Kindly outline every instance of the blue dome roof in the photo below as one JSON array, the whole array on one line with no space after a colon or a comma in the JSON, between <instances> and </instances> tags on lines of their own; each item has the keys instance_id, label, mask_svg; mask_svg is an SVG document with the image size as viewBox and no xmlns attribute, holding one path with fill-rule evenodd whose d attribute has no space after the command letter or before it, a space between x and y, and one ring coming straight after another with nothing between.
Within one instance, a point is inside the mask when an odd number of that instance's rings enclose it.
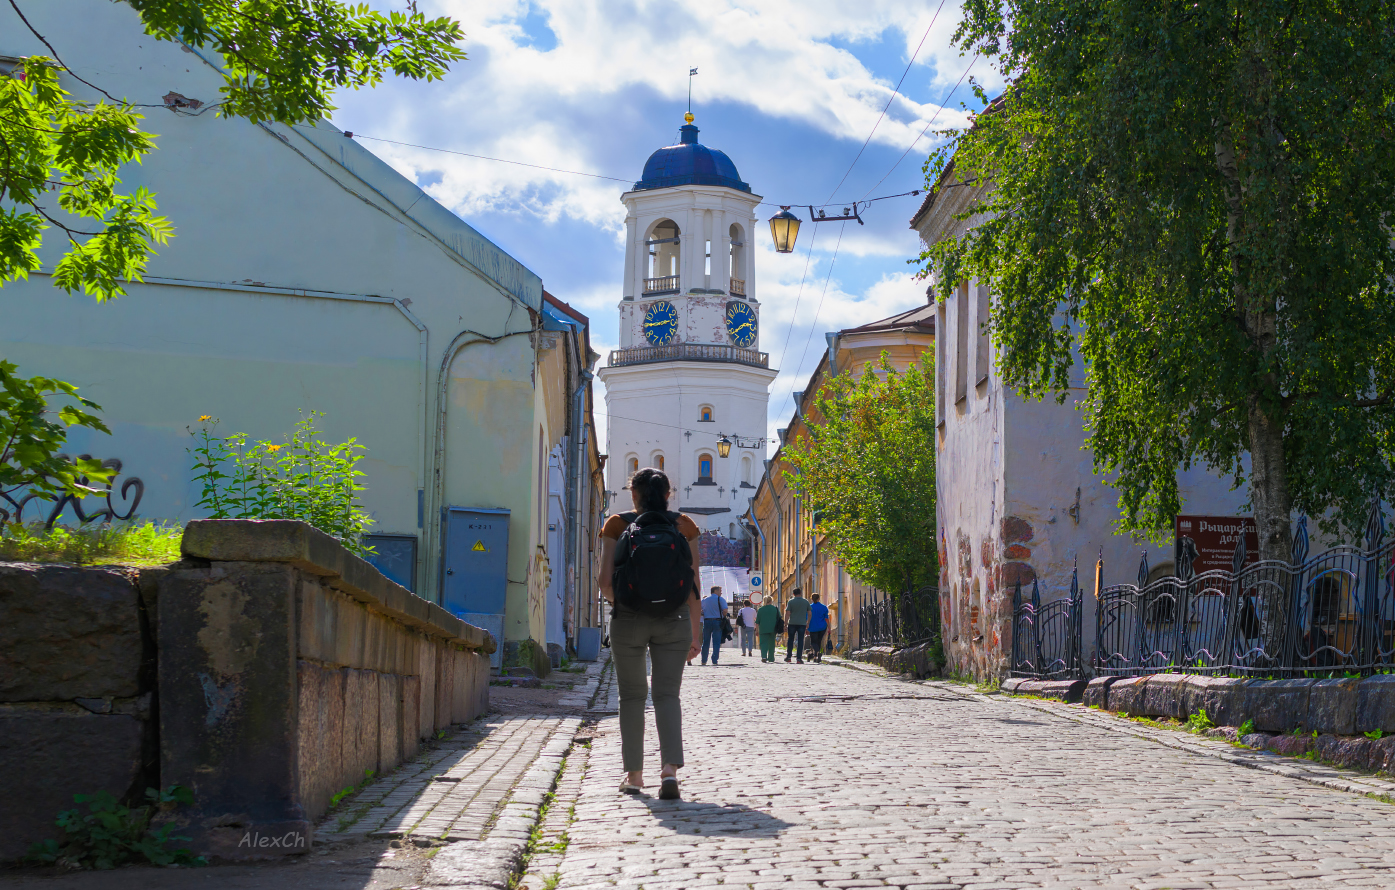
<instances>
[{"instance_id":1,"label":"blue dome roof","mask_svg":"<svg viewBox=\"0 0 1395 890\"><path fill-rule=\"evenodd\" d=\"M659 149L653 153L646 163L641 181L634 183L635 190L656 189L687 185L715 185L750 192L750 186L741 180L733 163L722 151L709 148L697 142L698 128L690 123L680 127L680 143Z\"/></svg>"}]
</instances>

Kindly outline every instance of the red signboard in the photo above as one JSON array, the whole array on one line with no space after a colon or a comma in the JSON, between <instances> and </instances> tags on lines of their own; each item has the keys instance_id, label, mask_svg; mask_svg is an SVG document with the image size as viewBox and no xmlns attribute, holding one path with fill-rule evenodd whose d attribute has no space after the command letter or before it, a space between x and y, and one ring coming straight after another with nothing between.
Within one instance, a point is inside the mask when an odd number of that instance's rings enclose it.
<instances>
[{"instance_id":1,"label":"red signboard","mask_svg":"<svg viewBox=\"0 0 1395 890\"><path fill-rule=\"evenodd\" d=\"M1258 561L1258 541L1255 523L1252 517L1201 516L1180 515L1175 518L1176 538L1180 553L1181 539L1188 536L1195 544L1199 555L1192 567L1196 574L1217 569L1232 570L1234 553L1242 533L1245 537L1245 566Z\"/></svg>"}]
</instances>

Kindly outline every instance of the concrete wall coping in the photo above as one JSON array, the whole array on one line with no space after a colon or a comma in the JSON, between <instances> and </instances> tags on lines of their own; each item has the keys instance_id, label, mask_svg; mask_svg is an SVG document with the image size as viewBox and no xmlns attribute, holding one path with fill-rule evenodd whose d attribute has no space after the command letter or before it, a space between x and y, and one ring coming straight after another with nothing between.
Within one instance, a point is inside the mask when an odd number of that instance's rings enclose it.
<instances>
[{"instance_id":1,"label":"concrete wall coping","mask_svg":"<svg viewBox=\"0 0 1395 890\"><path fill-rule=\"evenodd\" d=\"M309 573L332 580L331 585L376 610L432 636L444 637L466 648L489 654L496 650L497 642L490 633L466 622L390 580L367 561L347 550L339 541L304 522L293 520L192 520L185 528L181 546L183 557L220 562L265 562L288 563Z\"/></svg>"}]
</instances>

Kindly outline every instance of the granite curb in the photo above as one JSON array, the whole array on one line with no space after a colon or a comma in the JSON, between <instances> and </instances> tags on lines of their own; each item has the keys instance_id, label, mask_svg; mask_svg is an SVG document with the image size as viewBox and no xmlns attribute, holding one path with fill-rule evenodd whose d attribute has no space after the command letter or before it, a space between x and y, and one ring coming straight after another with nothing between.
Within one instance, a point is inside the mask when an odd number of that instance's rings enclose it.
<instances>
[{"instance_id":1,"label":"granite curb","mask_svg":"<svg viewBox=\"0 0 1395 890\"><path fill-rule=\"evenodd\" d=\"M514 787L482 840L453 842L443 846L433 859L424 883L428 886L470 888L477 890L507 890L521 875L530 836L539 822L543 803L554 788L583 721L582 717L569 717L562 720L543 747L541 752ZM567 706L589 708L594 701L609 662L609 651L603 651L600 658L586 669L586 681L560 701Z\"/></svg>"}]
</instances>

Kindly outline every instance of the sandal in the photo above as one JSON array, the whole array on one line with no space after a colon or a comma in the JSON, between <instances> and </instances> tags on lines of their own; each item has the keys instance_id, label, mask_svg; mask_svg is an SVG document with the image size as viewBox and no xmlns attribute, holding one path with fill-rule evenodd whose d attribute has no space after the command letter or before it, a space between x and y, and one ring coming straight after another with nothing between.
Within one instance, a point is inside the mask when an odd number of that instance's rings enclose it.
<instances>
[{"instance_id":1,"label":"sandal","mask_svg":"<svg viewBox=\"0 0 1395 890\"><path fill-rule=\"evenodd\" d=\"M628 779L622 779L618 789L621 793L634 795L642 793L642 786L636 785L629 783Z\"/></svg>"},{"instance_id":2,"label":"sandal","mask_svg":"<svg viewBox=\"0 0 1395 890\"><path fill-rule=\"evenodd\" d=\"M659 795L659 799L664 800L681 800L681 796L678 780L676 776L662 777L661 788Z\"/></svg>"}]
</instances>

